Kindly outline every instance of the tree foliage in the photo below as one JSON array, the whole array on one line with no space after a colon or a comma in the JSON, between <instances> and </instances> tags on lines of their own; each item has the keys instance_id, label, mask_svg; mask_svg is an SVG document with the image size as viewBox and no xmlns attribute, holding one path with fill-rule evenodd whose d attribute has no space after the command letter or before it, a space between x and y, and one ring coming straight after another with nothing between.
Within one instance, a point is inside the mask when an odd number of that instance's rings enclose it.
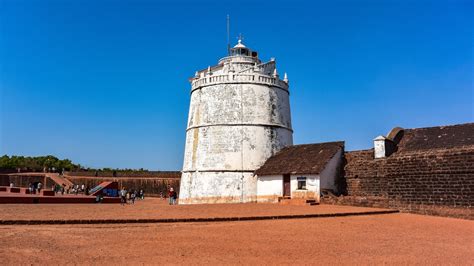
<instances>
[{"instance_id":1,"label":"tree foliage","mask_svg":"<svg viewBox=\"0 0 474 266\"><path fill-rule=\"evenodd\" d=\"M0 158L0 169L18 169L34 171L42 171L44 170L53 171L51 170L60 171L63 169L67 171L76 170L80 169L82 167L78 164L74 164L71 160L67 159L60 160L56 157L51 155L45 156L32 157L18 156L11 156L5 155Z\"/></svg>"},{"instance_id":2,"label":"tree foliage","mask_svg":"<svg viewBox=\"0 0 474 266\"><path fill-rule=\"evenodd\" d=\"M14 170L19 169L23 171L27 171L40 172L44 171L53 172L71 171L90 172L132 173L146 173L150 171L142 168L138 169L129 169L107 168L98 169L92 168L85 168L78 164L73 163L70 159L59 159L56 157L51 155L43 156L32 157L22 156L12 156L4 155L0 157L0 169L5 169Z\"/></svg>"}]
</instances>

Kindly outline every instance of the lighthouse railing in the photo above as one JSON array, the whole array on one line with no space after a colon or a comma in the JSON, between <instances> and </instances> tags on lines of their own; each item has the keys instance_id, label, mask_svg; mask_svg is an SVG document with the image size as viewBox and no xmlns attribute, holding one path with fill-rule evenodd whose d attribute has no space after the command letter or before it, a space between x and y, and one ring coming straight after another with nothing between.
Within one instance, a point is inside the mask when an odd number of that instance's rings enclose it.
<instances>
[{"instance_id":1,"label":"lighthouse railing","mask_svg":"<svg viewBox=\"0 0 474 266\"><path fill-rule=\"evenodd\" d=\"M250 73L252 74L244 73L240 73L236 74L232 73L216 75L208 75L203 77L197 78L192 81L192 90L205 86L208 86L220 83L245 83L249 82L257 84L263 84L272 86L276 86L282 88L286 90L288 89L288 84L277 77L268 76L258 73Z\"/></svg>"}]
</instances>

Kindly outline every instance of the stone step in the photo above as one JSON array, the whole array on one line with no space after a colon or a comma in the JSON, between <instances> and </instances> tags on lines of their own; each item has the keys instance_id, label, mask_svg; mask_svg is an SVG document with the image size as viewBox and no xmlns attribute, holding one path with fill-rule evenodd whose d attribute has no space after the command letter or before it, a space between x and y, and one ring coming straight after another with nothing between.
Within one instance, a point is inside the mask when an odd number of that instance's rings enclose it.
<instances>
[{"instance_id":1,"label":"stone step","mask_svg":"<svg viewBox=\"0 0 474 266\"><path fill-rule=\"evenodd\" d=\"M297 199L285 198L281 197L280 199L279 197L279 203L283 205L291 205L306 206L310 206L319 205L319 203L315 200L317 199L307 199L295 198Z\"/></svg>"},{"instance_id":2,"label":"stone step","mask_svg":"<svg viewBox=\"0 0 474 266\"><path fill-rule=\"evenodd\" d=\"M278 197L278 202L280 202L284 200L291 200L291 197L289 196L280 196L282 197Z\"/></svg>"}]
</instances>

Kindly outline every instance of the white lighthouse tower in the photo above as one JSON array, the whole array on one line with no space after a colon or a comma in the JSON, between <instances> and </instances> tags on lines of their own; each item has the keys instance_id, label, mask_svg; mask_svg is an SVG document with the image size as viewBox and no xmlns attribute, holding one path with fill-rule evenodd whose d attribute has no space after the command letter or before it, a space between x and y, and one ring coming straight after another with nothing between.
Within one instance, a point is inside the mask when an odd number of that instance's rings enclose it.
<instances>
[{"instance_id":1,"label":"white lighthouse tower","mask_svg":"<svg viewBox=\"0 0 474 266\"><path fill-rule=\"evenodd\" d=\"M261 62L256 51L252 51L239 40L238 44L231 48L228 56L220 59L217 65L197 72L191 80L191 97L186 138L185 152L179 199L179 204L208 203L225 203L256 202L257 182L253 172L271 156L286 146L292 145L292 131L289 100L288 79L285 73L282 81L279 76L274 58L265 63Z\"/></svg>"}]
</instances>

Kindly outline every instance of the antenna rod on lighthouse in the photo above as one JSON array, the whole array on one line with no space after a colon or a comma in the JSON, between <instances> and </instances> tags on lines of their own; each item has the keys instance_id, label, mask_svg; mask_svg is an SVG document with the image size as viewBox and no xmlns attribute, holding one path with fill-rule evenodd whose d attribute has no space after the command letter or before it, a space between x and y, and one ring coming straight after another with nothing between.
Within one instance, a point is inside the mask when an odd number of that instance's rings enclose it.
<instances>
[{"instance_id":1,"label":"antenna rod on lighthouse","mask_svg":"<svg viewBox=\"0 0 474 266\"><path fill-rule=\"evenodd\" d=\"M230 17L231 16L227 15L227 47L228 57L230 54Z\"/></svg>"}]
</instances>

